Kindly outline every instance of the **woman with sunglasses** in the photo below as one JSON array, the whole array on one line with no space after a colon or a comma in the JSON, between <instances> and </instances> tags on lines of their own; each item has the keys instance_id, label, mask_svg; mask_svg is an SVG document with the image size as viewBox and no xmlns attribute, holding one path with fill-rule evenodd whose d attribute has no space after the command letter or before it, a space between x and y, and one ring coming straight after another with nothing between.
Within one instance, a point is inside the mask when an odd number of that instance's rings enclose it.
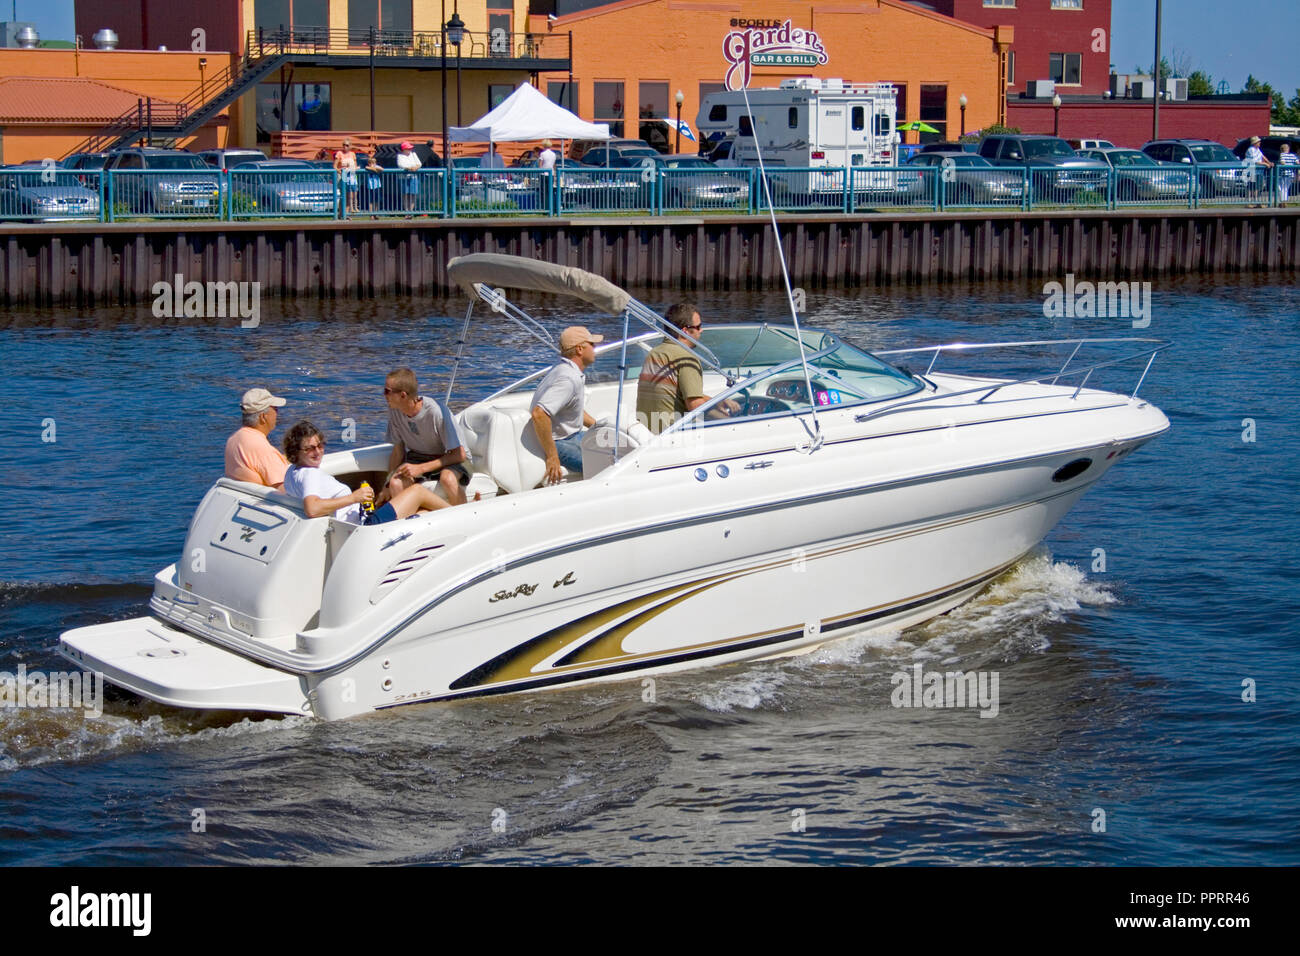
<instances>
[{"instance_id":1,"label":"woman with sunglasses","mask_svg":"<svg viewBox=\"0 0 1300 956\"><path fill-rule=\"evenodd\" d=\"M312 518L330 515L353 524L379 524L407 517L419 511L431 511L450 506L447 502L419 483L407 488L363 519L362 503L374 500L373 490L366 485L355 492L320 468L325 446L324 436L311 422L303 420L292 427L284 438L285 455L291 464L284 477L284 489L287 494L302 499L305 512Z\"/></svg>"}]
</instances>

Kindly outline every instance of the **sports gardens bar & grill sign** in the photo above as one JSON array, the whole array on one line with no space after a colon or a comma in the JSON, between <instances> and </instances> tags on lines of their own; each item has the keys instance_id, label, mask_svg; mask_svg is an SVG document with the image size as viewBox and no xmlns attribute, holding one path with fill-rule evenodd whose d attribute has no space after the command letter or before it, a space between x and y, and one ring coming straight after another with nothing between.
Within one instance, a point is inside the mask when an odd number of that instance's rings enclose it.
<instances>
[{"instance_id":1,"label":"sports gardens bar & grill sign","mask_svg":"<svg viewBox=\"0 0 1300 956\"><path fill-rule=\"evenodd\" d=\"M819 35L813 30L794 27L790 21L732 19L730 25L734 28L723 39L723 53L729 65L724 81L727 90L737 90L747 87L751 79L753 66L779 66L814 67L828 63L828 57Z\"/></svg>"}]
</instances>

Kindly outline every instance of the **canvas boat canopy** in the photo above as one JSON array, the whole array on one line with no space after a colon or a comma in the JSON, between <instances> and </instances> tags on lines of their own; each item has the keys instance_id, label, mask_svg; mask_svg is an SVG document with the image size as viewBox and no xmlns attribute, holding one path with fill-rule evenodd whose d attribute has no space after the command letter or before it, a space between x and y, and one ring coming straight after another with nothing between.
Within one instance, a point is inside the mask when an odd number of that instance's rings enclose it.
<instances>
[{"instance_id":1,"label":"canvas boat canopy","mask_svg":"<svg viewBox=\"0 0 1300 956\"><path fill-rule=\"evenodd\" d=\"M558 265L543 261L502 254L476 253L452 259L448 265L448 279L461 287L473 298L476 284L574 296L613 316L621 315L633 299L628 293L603 278L578 268Z\"/></svg>"}]
</instances>

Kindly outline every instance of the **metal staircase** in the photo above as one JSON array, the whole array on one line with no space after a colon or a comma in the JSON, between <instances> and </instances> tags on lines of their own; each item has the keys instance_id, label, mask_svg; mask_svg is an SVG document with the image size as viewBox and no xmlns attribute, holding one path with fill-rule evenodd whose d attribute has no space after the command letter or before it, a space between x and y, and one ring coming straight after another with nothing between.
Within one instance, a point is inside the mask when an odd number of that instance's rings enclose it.
<instances>
[{"instance_id":1,"label":"metal staircase","mask_svg":"<svg viewBox=\"0 0 1300 956\"><path fill-rule=\"evenodd\" d=\"M178 103L154 104L150 98L140 98L136 107L126 112L69 151L68 155L83 152L104 152L144 141L154 145L172 146L190 136L218 115L245 92L289 60L289 54L277 52L255 58L249 57L222 70Z\"/></svg>"}]
</instances>

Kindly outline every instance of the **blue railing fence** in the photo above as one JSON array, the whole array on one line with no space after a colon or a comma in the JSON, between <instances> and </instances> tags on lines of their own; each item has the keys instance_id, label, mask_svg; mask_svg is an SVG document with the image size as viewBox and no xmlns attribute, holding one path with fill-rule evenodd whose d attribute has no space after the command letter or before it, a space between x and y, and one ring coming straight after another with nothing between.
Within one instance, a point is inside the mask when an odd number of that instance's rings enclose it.
<instances>
[{"instance_id":1,"label":"blue railing fence","mask_svg":"<svg viewBox=\"0 0 1300 956\"><path fill-rule=\"evenodd\" d=\"M777 211L860 213L877 210L1116 208L1138 206L1194 208L1224 205L1277 205L1290 201L1300 178L1297 167L1258 167L1226 164L1093 170L884 166L768 168L765 182L754 168L678 169L567 167L558 170L473 168L361 171L348 183L333 169L133 170L78 171L36 166L0 168L0 221L173 219L242 220L513 216L577 216L588 214L760 213L771 207Z\"/></svg>"}]
</instances>

